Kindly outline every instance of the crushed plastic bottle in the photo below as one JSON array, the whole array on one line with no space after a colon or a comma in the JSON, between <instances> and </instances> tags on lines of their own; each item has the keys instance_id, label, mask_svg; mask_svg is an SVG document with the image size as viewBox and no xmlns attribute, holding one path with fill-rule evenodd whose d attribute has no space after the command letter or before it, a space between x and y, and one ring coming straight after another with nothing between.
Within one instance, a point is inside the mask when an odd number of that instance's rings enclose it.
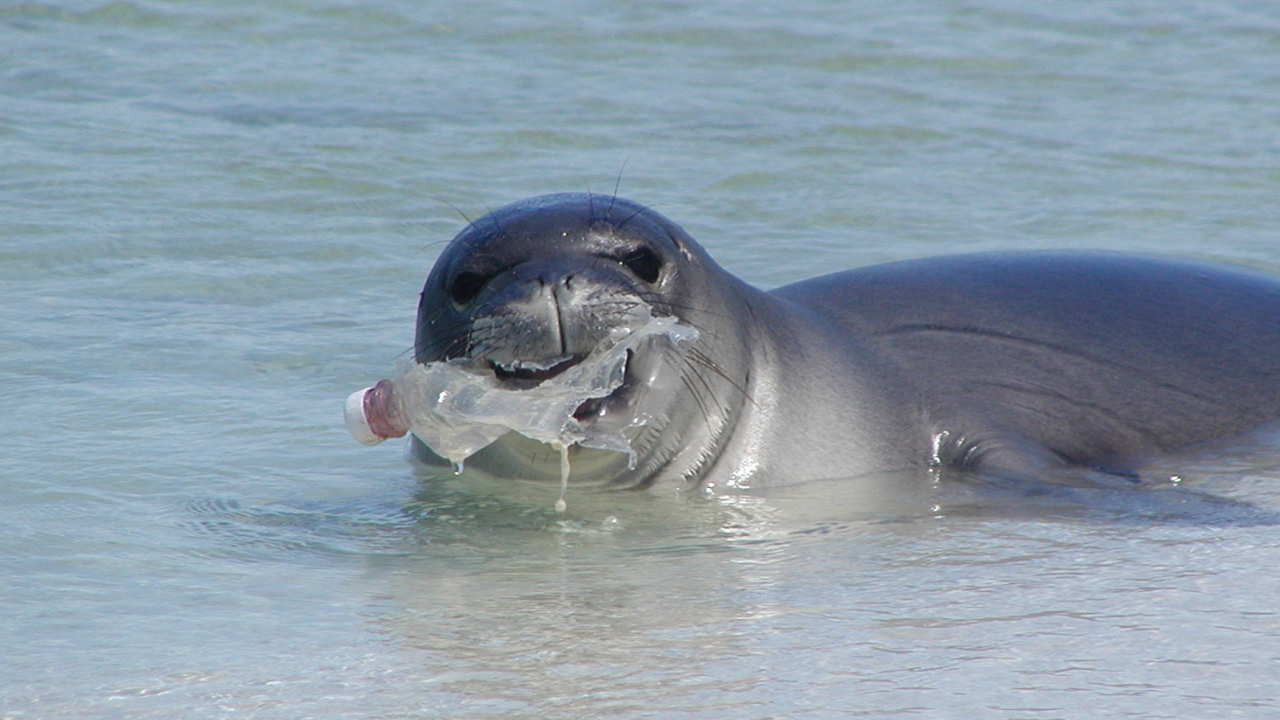
<instances>
[{"instance_id":1,"label":"crushed plastic bottle","mask_svg":"<svg viewBox=\"0 0 1280 720\"><path fill-rule=\"evenodd\" d=\"M669 317L649 317L648 312L636 328L621 327L579 363L532 387L517 389L501 381L487 365L464 359L420 364L401 360L394 378L352 394L347 400L344 415L349 432L360 442L371 445L412 432L438 455L460 468L467 458L511 431L562 449L576 445L631 454L635 458L623 429L644 422L649 418L596 419L582 424L573 415L588 400L607 397L624 383L629 353L648 343L664 343L675 349L685 347L698 337L698 331Z\"/></svg>"}]
</instances>

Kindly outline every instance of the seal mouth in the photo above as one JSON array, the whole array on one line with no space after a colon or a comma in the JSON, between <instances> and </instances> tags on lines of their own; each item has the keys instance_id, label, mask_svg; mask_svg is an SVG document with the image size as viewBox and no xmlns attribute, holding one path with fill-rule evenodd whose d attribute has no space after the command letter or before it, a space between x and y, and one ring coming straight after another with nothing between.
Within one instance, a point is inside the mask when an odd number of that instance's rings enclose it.
<instances>
[{"instance_id":1,"label":"seal mouth","mask_svg":"<svg viewBox=\"0 0 1280 720\"><path fill-rule=\"evenodd\" d=\"M577 354L541 360L519 360L507 362L487 359L484 364L508 390L529 390L554 379L586 360L587 354ZM636 351L628 349L622 364L623 378L622 383L606 396L588 398L571 414L574 419L581 423L590 422L605 414L623 400L626 395L631 392L635 385L632 363Z\"/></svg>"},{"instance_id":2,"label":"seal mouth","mask_svg":"<svg viewBox=\"0 0 1280 720\"><path fill-rule=\"evenodd\" d=\"M508 363L496 361L489 361L489 366L497 379L525 388L534 387L561 374L585 359L586 355L573 355L554 358L543 361L525 361L519 360Z\"/></svg>"}]
</instances>

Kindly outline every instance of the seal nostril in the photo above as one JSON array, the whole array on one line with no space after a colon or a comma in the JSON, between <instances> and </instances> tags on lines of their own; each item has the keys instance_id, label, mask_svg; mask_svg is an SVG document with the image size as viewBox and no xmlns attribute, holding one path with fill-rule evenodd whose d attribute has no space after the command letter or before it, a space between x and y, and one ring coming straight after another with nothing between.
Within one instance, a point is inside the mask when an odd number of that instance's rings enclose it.
<instances>
[{"instance_id":1,"label":"seal nostril","mask_svg":"<svg viewBox=\"0 0 1280 720\"><path fill-rule=\"evenodd\" d=\"M478 273L470 272L460 272L450 282L447 288L447 292L452 300L460 305L468 303L476 297L484 286L486 279Z\"/></svg>"}]
</instances>

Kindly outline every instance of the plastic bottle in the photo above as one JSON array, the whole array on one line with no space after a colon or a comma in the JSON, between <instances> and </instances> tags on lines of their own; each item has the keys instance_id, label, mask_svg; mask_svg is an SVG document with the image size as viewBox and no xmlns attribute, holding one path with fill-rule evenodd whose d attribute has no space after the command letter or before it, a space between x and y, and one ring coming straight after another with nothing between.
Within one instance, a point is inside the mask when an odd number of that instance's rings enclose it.
<instances>
[{"instance_id":1,"label":"plastic bottle","mask_svg":"<svg viewBox=\"0 0 1280 720\"><path fill-rule=\"evenodd\" d=\"M536 386L516 389L500 380L486 363L463 359L422 364L401 360L395 377L349 395L344 406L345 423L353 438L369 446L411 432L437 454L457 465L512 430L549 445L579 445L632 454L624 429L646 420L642 417L599 417L584 425L574 415L586 400L608 397L625 382L629 355L642 347L651 352L678 352L698 337L696 329L677 324L674 317L649 318L637 328L626 328L585 358ZM675 380L657 386L647 379L641 392L672 391Z\"/></svg>"},{"instance_id":2,"label":"plastic bottle","mask_svg":"<svg viewBox=\"0 0 1280 720\"><path fill-rule=\"evenodd\" d=\"M349 433L359 442L365 445L374 446L388 439L403 437L410 431L409 419L402 406L400 397L392 380L384 379L374 385L348 395L344 409L344 419Z\"/></svg>"}]
</instances>

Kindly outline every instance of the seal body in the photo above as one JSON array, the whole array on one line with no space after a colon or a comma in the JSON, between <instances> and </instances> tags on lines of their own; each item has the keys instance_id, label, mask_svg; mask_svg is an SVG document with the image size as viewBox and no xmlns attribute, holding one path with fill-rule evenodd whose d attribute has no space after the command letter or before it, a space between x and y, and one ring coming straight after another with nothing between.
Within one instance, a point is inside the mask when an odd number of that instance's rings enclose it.
<instances>
[{"instance_id":1,"label":"seal body","mask_svg":"<svg viewBox=\"0 0 1280 720\"><path fill-rule=\"evenodd\" d=\"M1240 434L1280 417L1280 282L1253 271L1112 253L992 253L898 262L832 274L763 292L727 273L681 228L652 210L619 198L567 193L511 204L471 224L447 248L426 282L419 310L416 359L483 358L514 384L542 381L580 358L640 305L695 327L700 334L688 356L639 352L628 362L626 383L614 395L580 408L575 417L633 418L634 463L618 453L571 448L572 481L632 488L662 483L744 486L823 479L930 466L952 466L1005 476L1038 478L1077 468L1124 475L1152 456ZM550 447L511 434L469 459L468 466L501 477L559 478L560 456ZM646 396L647 385L678 382L683 392ZM442 462L419 443L414 452L426 462Z\"/></svg>"}]
</instances>

